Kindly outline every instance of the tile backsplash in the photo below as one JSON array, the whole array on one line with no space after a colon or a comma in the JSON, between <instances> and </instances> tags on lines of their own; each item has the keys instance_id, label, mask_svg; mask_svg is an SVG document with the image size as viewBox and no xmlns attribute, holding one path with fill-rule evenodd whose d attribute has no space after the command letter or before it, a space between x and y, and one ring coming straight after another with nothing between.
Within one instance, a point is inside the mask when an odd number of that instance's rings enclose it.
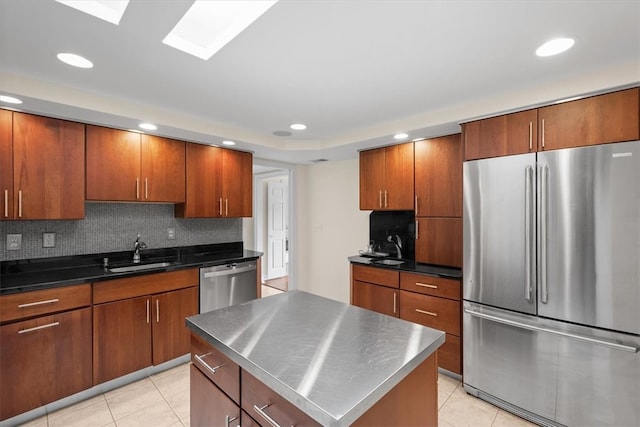
<instances>
[{"instance_id":1,"label":"tile backsplash","mask_svg":"<svg viewBox=\"0 0 640 427\"><path fill-rule=\"evenodd\" d=\"M87 254L128 250L133 250L133 243L138 233L142 239L149 248L159 248L242 241L242 219L237 218L211 219L183 219L174 217L174 205L170 204L102 203L86 203L85 220L25 221L0 221L0 261ZM22 250L7 251L7 234L22 234ZM43 233L55 232L55 248L43 248ZM175 240L167 239L167 228L175 228Z\"/></svg>"}]
</instances>

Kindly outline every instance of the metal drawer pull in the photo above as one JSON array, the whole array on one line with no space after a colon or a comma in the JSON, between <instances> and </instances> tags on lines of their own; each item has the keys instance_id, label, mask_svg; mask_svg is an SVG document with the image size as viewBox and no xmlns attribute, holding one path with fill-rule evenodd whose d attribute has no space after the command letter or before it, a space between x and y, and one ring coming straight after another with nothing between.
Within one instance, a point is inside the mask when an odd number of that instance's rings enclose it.
<instances>
[{"instance_id":1,"label":"metal drawer pull","mask_svg":"<svg viewBox=\"0 0 640 427\"><path fill-rule=\"evenodd\" d=\"M267 404L259 408L257 405L253 405L254 410L266 420L271 426L276 427L281 427L278 423L269 416L269 415L263 411L271 405Z\"/></svg>"},{"instance_id":2,"label":"metal drawer pull","mask_svg":"<svg viewBox=\"0 0 640 427\"><path fill-rule=\"evenodd\" d=\"M205 357L211 354L210 352L202 355L194 355L197 361L198 361L208 369L212 374L216 374L217 369L221 368L221 367L225 365L220 365L213 367L212 367L204 361L204 357Z\"/></svg>"},{"instance_id":3,"label":"metal drawer pull","mask_svg":"<svg viewBox=\"0 0 640 427\"><path fill-rule=\"evenodd\" d=\"M52 327L60 325L59 324L59 322L55 322L48 324L26 329L18 331L18 334L21 334L35 331L43 329Z\"/></svg>"},{"instance_id":4,"label":"metal drawer pull","mask_svg":"<svg viewBox=\"0 0 640 427\"><path fill-rule=\"evenodd\" d=\"M57 299L53 299L40 301L29 303L21 304L17 306L20 308L25 308L39 305L55 303L59 302L59 299L55 298Z\"/></svg>"},{"instance_id":5,"label":"metal drawer pull","mask_svg":"<svg viewBox=\"0 0 640 427\"><path fill-rule=\"evenodd\" d=\"M20 189L18 193L19 197L18 212L18 217L21 218L22 216L22 192Z\"/></svg>"},{"instance_id":6,"label":"metal drawer pull","mask_svg":"<svg viewBox=\"0 0 640 427\"><path fill-rule=\"evenodd\" d=\"M8 216L8 190L5 189L4 192L4 206L5 218L9 217Z\"/></svg>"},{"instance_id":7,"label":"metal drawer pull","mask_svg":"<svg viewBox=\"0 0 640 427\"><path fill-rule=\"evenodd\" d=\"M421 282L416 282L415 284L416 286L425 287L433 289L437 289L438 287L435 285L420 283Z\"/></svg>"},{"instance_id":8,"label":"metal drawer pull","mask_svg":"<svg viewBox=\"0 0 640 427\"><path fill-rule=\"evenodd\" d=\"M437 313L432 312L419 309L415 309L416 312L420 313L425 314L436 317L438 316Z\"/></svg>"},{"instance_id":9,"label":"metal drawer pull","mask_svg":"<svg viewBox=\"0 0 640 427\"><path fill-rule=\"evenodd\" d=\"M225 425L228 427L231 422L238 419L238 417L232 417L228 415L226 415L225 418Z\"/></svg>"},{"instance_id":10,"label":"metal drawer pull","mask_svg":"<svg viewBox=\"0 0 640 427\"><path fill-rule=\"evenodd\" d=\"M147 298L146 303L146 322L149 323L150 302Z\"/></svg>"},{"instance_id":11,"label":"metal drawer pull","mask_svg":"<svg viewBox=\"0 0 640 427\"><path fill-rule=\"evenodd\" d=\"M140 199L139 184L139 177L136 177L136 198L137 200Z\"/></svg>"},{"instance_id":12,"label":"metal drawer pull","mask_svg":"<svg viewBox=\"0 0 640 427\"><path fill-rule=\"evenodd\" d=\"M159 301L160 300L156 299L156 320L158 324L159 322Z\"/></svg>"}]
</instances>

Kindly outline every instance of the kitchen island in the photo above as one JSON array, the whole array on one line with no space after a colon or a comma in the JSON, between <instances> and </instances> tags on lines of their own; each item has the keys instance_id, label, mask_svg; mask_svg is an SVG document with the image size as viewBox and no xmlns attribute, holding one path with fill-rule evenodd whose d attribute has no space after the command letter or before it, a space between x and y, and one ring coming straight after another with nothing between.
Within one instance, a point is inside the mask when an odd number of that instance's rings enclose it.
<instances>
[{"instance_id":1,"label":"kitchen island","mask_svg":"<svg viewBox=\"0 0 640 427\"><path fill-rule=\"evenodd\" d=\"M360 425L437 425L437 372L436 349L444 343L445 334L440 331L300 291L291 291L286 293L189 317L186 324L192 331L191 404L191 422L219 423L211 417L220 417L219 424L240 418L240 425L312 425L335 426Z\"/></svg>"}]
</instances>

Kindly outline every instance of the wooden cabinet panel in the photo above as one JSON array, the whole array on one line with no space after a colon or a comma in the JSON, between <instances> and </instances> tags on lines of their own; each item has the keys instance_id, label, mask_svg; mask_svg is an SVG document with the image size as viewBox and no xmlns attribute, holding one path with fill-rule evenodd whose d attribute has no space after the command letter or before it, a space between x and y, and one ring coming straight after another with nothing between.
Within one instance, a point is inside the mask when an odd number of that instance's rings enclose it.
<instances>
[{"instance_id":1,"label":"wooden cabinet panel","mask_svg":"<svg viewBox=\"0 0 640 427\"><path fill-rule=\"evenodd\" d=\"M383 206L383 196L382 192L385 186L385 182L384 175L385 175L384 148L379 149L369 150L360 152L359 157L359 174L360 196L360 210L380 210Z\"/></svg>"},{"instance_id":2,"label":"wooden cabinet panel","mask_svg":"<svg viewBox=\"0 0 640 427\"><path fill-rule=\"evenodd\" d=\"M262 411L279 425L284 426L320 426L317 422L276 393L250 374L244 370L241 370L241 397L242 409L253 416L261 424L267 426L271 425L267 420L256 408L263 408Z\"/></svg>"},{"instance_id":3,"label":"wooden cabinet panel","mask_svg":"<svg viewBox=\"0 0 640 427\"><path fill-rule=\"evenodd\" d=\"M219 175L222 167L222 157L220 153L220 148L196 144L187 144L186 153L186 189L185 204L176 205L175 214L179 217L220 217L222 208L220 196L222 189L222 183Z\"/></svg>"},{"instance_id":4,"label":"wooden cabinet panel","mask_svg":"<svg viewBox=\"0 0 640 427\"><path fill-rule=\"evenodd\" d=\"M640 139L640 101L639 88L625 90L545 107L539 109L539 119L540 133L539 150L550 150L616 142L636 140Z\"/></svg>"},{"instance_id":5,"label":"wooden cabinet panel","mask_svg":"<svg viewBox=\"0 0 640 427\"><path fill-rule=\"evenodd\" d=\"M460 303L456 301L440 298L404 291L400 291L400 318L416 323L444 331L452 335L460 336L461 331L460 322Z\"/></svg>"},{"instance_id":6,"label":"wooden cabinet panel","mask_svg":"<svg viewBox=\"0 0 640 427\"><path fill-rule=\"evenodd\" d=\"M240 420L240 408L221 391L205 376L192 364L190 367L190 423L194 426L230 426L233 420L236 426Z\"/></svg>"},{"instance_id":7,"label":"wooden cabinet panel","mask_svg":"<svg viewBox=\"0 0 640 427\"><path fill-rule=\"evenodd\" d=\"M0 326L0 376L2 384L0 388L0 421L9 418L89 388L92 386L91 367L91 308L86 308Z\"/></svg>"},{"instance_id":8,"label":"wooden cabinet panel","mask_svg":"<svg viewBox=\"0 0 640 427\"><path fill-rule=\"evenodd\" d=\"M469 160L527 153L537 151L537 131L538 109L523 111L462 124L465 156L465 160Z\"/></svg>"},{"instance_id":9,"label":"wooden cabinet panel","mask_svg":"<svg viewBox=\"0 0 640 427\"><path fill-rule=\"evenodd\" d=\"M259 424L250 416L243 410L241 410L240 425L240 427L260 427L260 424Z\"/></svg>"},{"instance_id":10,"label":"wooden cabinet panel","mask_svg":"<svg viewBox=\"0 0 640 427\"><path fill-rule=\"evenodd\" d=\"M462 357L461 359L462 350L460 337L447 333L445 342L438 350L438 365L443 368L458 374L462 375Z\"/></svg>"},{"instance_id":11,"label":"wooden cabinet panel","mask_svg":"<svg viewBox=\"0 0 640 427\"><path fill-rule=\"evenodd\" d=\"M4 295L0 296L0 322L5 322L13 320L23 319L83 307L91 306L91 284L82 284L79 285L47 289L35 291Z\"/></svg>"},{"instance_id":12,"label":"wooden cabinet panel","mask_svg":"<svg viewBox=\"0 0 640 427\"><path fill-rule=\"evenodd\" d=\"M194 334L191 334L191 339L192 363L200 369L204 375L212 381L234 401L238 404L240 403L240 367L234 362L218 350L213 347Z\"/></svg>"},{"instance_id":13,"label":"wooden cabinet panel","mask_svg":"<svg viewBox=\"0 0 640 427\"><path fill-rule=\"evenodd\" d=\"M14 218L13 202L14 198L13 187L14 189L13 178L13 112L0 109L0 187L2 207L0 213L0 220L10 219Z\"/></svg>"},{"instance_id":14,"label":"wooden cabinet panel","mask_svg":"<svg viewBox=\"0 0 640 427\"><path fill-rule=\"evenodd\" d=\"M185 318L199 313L198 302L198 286L152 296L153 318L152 322L153 352L152 363L157 365L188 353L191 347L190 332L185 323Z\"/></svg>"},{"instance_id":15,"label":"wooden cabinet panel","mask_svg":"<svg viewBox=\"0 0 640 427\"><path fill-rule=\"evenodd\" d=\"M448 136L419 141L415 141L415 210L416 216L427 217L462 217L462 146L460 133Z\"/></svg>"},{"instance_id":16,"label":"wooden cabinet panel","mask_svg":"<svg viewBox=\"0 0 640 427\"><path fill-rule=\"evenodd\" d=\"M228 150L222 150L223 156L222 197L224 201L223 217L252 217L253 181L253 161L251 153Z\"/></svg>"},{"instance_id":17,"label":"wooden cabinet panel","mask_svg":"<svg viewBox=\"0 0 640 427\"><path fill-rule=\"evenodd\" d=\"M87 200L118 201L141 201L140 140L140 133L87 125L86 134L86 178Z\"/></svg>"},{"instance_id":18,"label":"wooden cabinet panel","mask_svg":"<svg viewBox=\"0 0 640 427\"><path fill-rule=\"evenodd\" d=\"M387 147L385 149L385 189L386 193L385 198L385 208L388 210L414 210L414 143L406 143Z\"/></svg>"},{"instance_id":19,"label":"wooden cabinet panel","mask_svg":"<svg viewBox=\"0 0 640 427\"><path fill-rule=\"evenodd\" d=\"M142 198L146 201L162 202L185 203L185 160L186 146L185 142L144 134L141 138L141 186Z\"/></svg>"},{"instance_id":20,"label":"wooden cabinet panel","mask_svg":"<svg viewBox=\"0 0 640 427\"><path fill-rule=\"evenodd\" d=\"M398 291L391 288L353 280L352 285L352 304L360 307L395 317L399 317L398 300Z\"/></svg>"},{"instance_id":21,"label":"wooden cabinet panel","mask_svg":"<svg viewBox=\"0 0 640 427\"><path fill-rule=\"evenodd\" d=\"M93 374L94 384L99 384L152 365L151 340L151 297L140 297L109 303L94 305L93 312Z\"/></svg>"},{"instance_id":22,"label":"wooden cabinet panel","mask_svg":"<svg viewBox=\"0 0 640 427\"><path fill-rule=\"evenodd\" d=\"M84 176L84 124L14 112L13 120L14 218L23 220L46 219L84 219L84 198L85 193Z\"/></svg>"},{"instance_id":23,"label":"wooden cabinet panel","mask_svg":"<svg viewBox=\"0 0 640 427\"><path fill-rule=\"evenodd\" d=\"M371 283L389 287L399 288L399 282L400 272L382 268L373 267L369 267L361 265L352 265L352 276L353 280Z\"/></svg>"},{"instance_id":24,"label":"wooden cabinet panel","mask_svg":"<svg viewBox=\"0 0 640 427\"><path fill-rule=\"evenodd\" d=\"M400 272L400 285L401 289L405 290L433 296L446 298L454 300L460 300L461 294L461 285L460 280L456 280L413 273Z\"/></svg>"},{"instance_id":25,"label":"wooden cabinet panel","mask_svg":"<svg viewBox=\"0 0 640 427\"><path fill-rule=\"evenodd\" d=\"M417 226L415 244L416 261L422 263L441 265L455 267L462 267L462 218L417 218L416 221Z\"/></svg>"}]
</instances>

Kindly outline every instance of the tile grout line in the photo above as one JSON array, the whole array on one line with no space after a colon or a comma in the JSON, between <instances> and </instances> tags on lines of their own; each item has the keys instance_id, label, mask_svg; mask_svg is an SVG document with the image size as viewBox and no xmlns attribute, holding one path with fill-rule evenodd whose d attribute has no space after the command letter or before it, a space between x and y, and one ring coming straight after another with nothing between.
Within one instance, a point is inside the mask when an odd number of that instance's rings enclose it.
<instances>
[{"instance_id":1,"label":"tile grout line","mask_svg":"<svg viewBox=\"0 0 640 427\"><path fill-rule=\"evenodd\" d=\"M104 398L107 405L107 407L111 416L113 424L117 427L117 423L115 417L111 408L108 400L105 393L102 393L103 398Z\"/></svg>"},{"instance_id":2,"label":"tile grout line","mask_svg":"<svg viewBox=\"0 0 640 427\"><path fill-rule=\"evenodd\" d=\"M175 409L168 400L166 396L164 394L159 388L152 377L153 376L149 376L149 379L150 377L152 383L158 392L159 392L163 399L169 407L176 417L180 423L184 426L184 424L182 420L178 414Z\"/></svg>"}]
</instances>

